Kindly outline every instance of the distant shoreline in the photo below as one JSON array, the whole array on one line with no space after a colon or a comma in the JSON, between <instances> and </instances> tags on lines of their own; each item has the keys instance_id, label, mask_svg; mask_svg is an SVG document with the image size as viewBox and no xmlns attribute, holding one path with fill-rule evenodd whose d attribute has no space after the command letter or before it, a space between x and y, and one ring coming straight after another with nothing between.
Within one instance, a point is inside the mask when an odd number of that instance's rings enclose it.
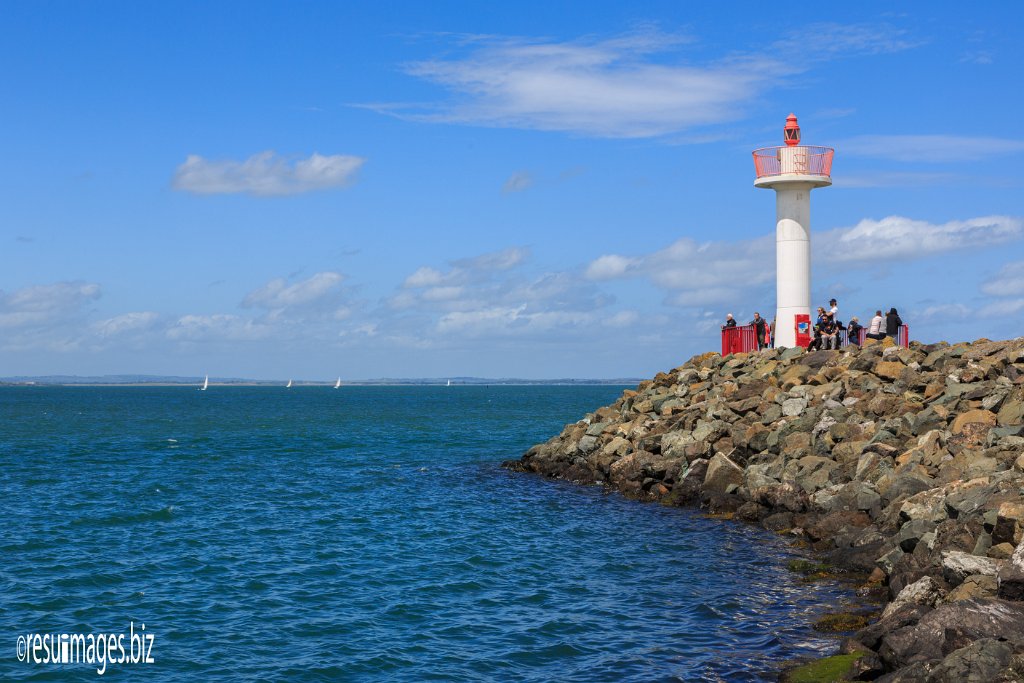
<instances>
[{"instance_id":1,"label":"distant shoreline","mask_svg":"<svg viewBox=\"0 0 1024 683\"><path fill-rule=\"evenodd\" d=\"M481 387L504 386L637 386L642 380L625 378L606 380L477 380L452 382L449 386L446 380L439 381L423 380L408 380L354 381L343 383L339 389L350 387L392 387L396 386L415 387ZM104 382L83 381L79 382L34 380L13 381L0 379L0 388L5 387L38 388L43 387L192 387L199 388L203 381L182 382L164 381L145 382L147 381ZM240 381L236 382L210 382L209 389L218 389L236 387L253 387L286 388L283 381ZM334 382L294 382L291 388L334 388Z\"/></svg>"}]
</instances>

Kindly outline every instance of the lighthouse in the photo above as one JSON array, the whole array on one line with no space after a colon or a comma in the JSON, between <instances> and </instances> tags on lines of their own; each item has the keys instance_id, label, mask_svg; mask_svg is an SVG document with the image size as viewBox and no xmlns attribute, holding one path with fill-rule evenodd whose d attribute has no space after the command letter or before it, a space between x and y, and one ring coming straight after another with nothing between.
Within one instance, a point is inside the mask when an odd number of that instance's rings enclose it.
<instances>
[{"instance_id":1,"label":"lighthouse","mask_svg":"<svg viewBox=\"0 0 1024 683\"><path fill-rule=\"evenodd\" d=\"M777 288L775 339L776 347L791 347L806 344L810 328L810 196L812 189L831 185L831 168L834 150L830 148L800 145L801 135L796 116L792 113L787 117L784 129L784 146L758 149L753 152L756 174L755 187L774 189L776 193L776 240Z\"/></svg>"}]
</instances>

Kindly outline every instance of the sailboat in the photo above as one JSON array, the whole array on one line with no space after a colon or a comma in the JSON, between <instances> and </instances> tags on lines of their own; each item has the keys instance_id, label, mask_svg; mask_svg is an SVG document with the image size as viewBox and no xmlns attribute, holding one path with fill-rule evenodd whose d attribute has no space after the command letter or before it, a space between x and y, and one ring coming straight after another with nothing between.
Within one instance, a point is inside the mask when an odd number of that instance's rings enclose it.
<instances>
[{"instance_id":1,"label":"sailboat","mask_svg":"<svg viewBox=\"0 0 1024 683\"><path fill-rule=\"evenodd\" d=\"M206 375L202 386L200 389L202 391L206 391L208 387L208 375Z\"/></svg>"},{"instance_id":2,"label":"sailboat","mask_svg":"<svg viewBox=\"0 0 1024 683\"><path fill-rule=\"evenodd\" d=\"M335 389L339 389L341 386L341 380L340 376L339 376L333 388Z\"/></svg>"},{"instance_id":3,"label":"sailboat","mask_svg":"<svg viewBox=\"0 0 1024 683\"><path fill-rule=\"evenodd\" d=\"M447 382L447 386L449 387L451 386L451 382L450 378Z\"/></svg>"},{"instance_id":4,"label":"sailboat","mask_svg":"<svg viewBox=\"0 0 1024 683\"><path fill-rule=\"evenodd\" d=\"M291 379L289 379L288 384L287 382L286 388L291 388L293 383Z\"/></svg>"}]
</instances>

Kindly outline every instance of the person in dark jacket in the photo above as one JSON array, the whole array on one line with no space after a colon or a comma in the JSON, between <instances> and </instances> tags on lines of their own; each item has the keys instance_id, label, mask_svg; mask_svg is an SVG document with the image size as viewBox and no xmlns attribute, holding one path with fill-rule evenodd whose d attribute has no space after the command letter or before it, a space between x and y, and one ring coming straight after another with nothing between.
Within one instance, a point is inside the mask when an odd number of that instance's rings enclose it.
<instances>
[{"instance_id":1,"label":"person in dark jacket","mask_svg":"<svg viewBox=\"0 0 1024 683\"><path fill-rule=\"evenodd\" d=\"M863 327L859 322L859 318L854 315L847 326L847 334L848 344L855 345L860 345L860 333Z\"/></svg>"},{"instance_id":2,"label":"person in dark jacket","mask_svg":"<svg viewBox=\"0 0 1024 683\"><path fill-rule=\"evenodd\" d=\"M823 324L815 324L813 328L813 337L809 343L807 349L809 351L822 350L823 340L824 342L822 334Z\"/></svg>"},{"instance_id":3,"label":"person in dark jacket","mask_svg":"<svg viewBox=\"0 0 1024 683\"><path fill-rule=\"evenodd\" d=\"M725 328L732 328L737 326L737 324L731 313L728 313L726 317L726 322L723 326L723 330Z\"/></svg>"},{"instance_id":4,"label":"person in dark jacket","mask_svg":"<svg viewBox=\"0 0 1024 683\"><path fill-rule=\"evenodd\" d=\"M760 317L758 312L754 312L754 317L750 324L754 329L759 351L767 347L767 338L768 324L766 320Z\"/></svg>"},{"instance_id":5,"label":"person in dark jacket","mask_svg":"<svg viewBox=\"0 0 1024 683\"><path fill-rule=\"evenodd\" d=\"M886 335L890 337L897 338L899 330L903 323L896 309L893 307L886 315L886 319L885 323L886 327Z\"/></svg>"},{"instance_id":6,"label":"person in dark jacket","mask_svg":"<svg viewBox=\"0 0 1024 683\"><path fill-rule=\"evenodd\" d=\"M825 322L821 327L821 333L824 349L839 349L839 329L837 323L833 320L831 316L826 316Z\"/></svg>"}]
</instances>

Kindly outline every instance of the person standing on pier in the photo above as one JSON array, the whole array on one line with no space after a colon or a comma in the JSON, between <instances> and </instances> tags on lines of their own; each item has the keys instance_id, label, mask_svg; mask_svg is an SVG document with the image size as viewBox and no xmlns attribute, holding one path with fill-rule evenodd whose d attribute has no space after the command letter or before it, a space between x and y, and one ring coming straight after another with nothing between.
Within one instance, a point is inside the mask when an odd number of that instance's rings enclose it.
<instances>
[{"instance_id":1,"label":"person standing on pier","mask_svg":"<svg viewBox=\"0 0 1024 683\"><path fill-rule=\"evenodd\" d=\"M750 324L750 325L754 327L756 339L757 339L758 350L762 350L767 347L767 333L768 329L767 325L767 321L760 317L759 313L755 311L754 317Z\"/></svg>"}]
</instances>

